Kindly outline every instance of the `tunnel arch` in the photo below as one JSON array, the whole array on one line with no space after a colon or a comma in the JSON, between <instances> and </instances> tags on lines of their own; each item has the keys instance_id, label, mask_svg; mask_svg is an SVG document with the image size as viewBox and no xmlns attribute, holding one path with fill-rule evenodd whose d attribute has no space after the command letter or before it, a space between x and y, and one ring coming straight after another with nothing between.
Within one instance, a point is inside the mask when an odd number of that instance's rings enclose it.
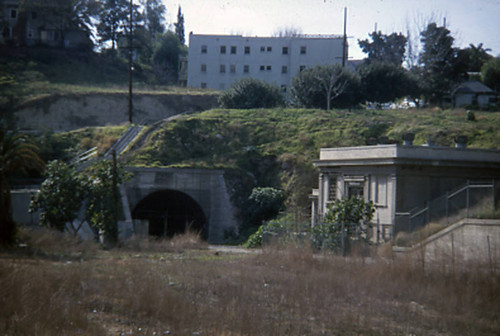
<instances>
[{"instance_id":1,"label":"tunnel arch","mask_svg":"<svg viewBox=\"0 0 500 336\"><path fill-rule=\"evenodd\" d=\"M142 199L133 209L132 214L133 219L147 220L149 224L148 227L148 234L154 236L161 237L166 236L171 237L177 234L184 233L188 226L193 230L201 232L203 238L207 239L207 220L202 208L192 197L185 193L177 190L166 189L153 192Z\"/></svg>"}]
</instances>

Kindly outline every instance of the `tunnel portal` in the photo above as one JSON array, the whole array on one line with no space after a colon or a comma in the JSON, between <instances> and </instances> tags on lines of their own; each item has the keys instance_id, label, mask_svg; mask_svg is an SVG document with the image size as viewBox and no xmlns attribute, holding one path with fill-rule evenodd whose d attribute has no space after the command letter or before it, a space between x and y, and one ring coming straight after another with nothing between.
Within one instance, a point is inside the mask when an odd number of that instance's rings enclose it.
<instances>
[{"instance_id":1,"label":"tunnel portal","mask_svg":"<svg viewBox=\"0 0 500 336\"><path fill-rule=\"evenodd\" d=\"M206 217L201 207L195 200L185 193L174 190L160 190L152 193L145 197L137 204L132 212L132 219L148 220L148 231L149 235L160 237L171 237L177 234L184 233L188 227L192 230L199 231L205 240L207 237L207 222Z\"/></svg>"}]
</instances>

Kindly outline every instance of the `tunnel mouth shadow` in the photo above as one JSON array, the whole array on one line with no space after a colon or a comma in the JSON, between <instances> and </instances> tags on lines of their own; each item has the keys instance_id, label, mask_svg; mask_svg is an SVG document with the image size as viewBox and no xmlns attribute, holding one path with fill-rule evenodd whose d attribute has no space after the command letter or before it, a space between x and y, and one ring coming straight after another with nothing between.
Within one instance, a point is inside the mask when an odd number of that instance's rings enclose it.
<instances>
[{"instance_id":1,"label":"tunnel mouth shadow","mask_svg":"<svg viewBox=\"0 0 500 336\"><path fill-rule=\"evenodd\" d=\"M156 237L172 237L175 235L185 233L188 229L191 231L200 232L203 239L206 239L207 231L207 222L206 217L200 205L190 196L186 193L174 190L160 190L152 193L145 197L137 204L132 212L132 218L135 220L143 220L148 222L148 235Z\"/></svg>"}]
</instances>

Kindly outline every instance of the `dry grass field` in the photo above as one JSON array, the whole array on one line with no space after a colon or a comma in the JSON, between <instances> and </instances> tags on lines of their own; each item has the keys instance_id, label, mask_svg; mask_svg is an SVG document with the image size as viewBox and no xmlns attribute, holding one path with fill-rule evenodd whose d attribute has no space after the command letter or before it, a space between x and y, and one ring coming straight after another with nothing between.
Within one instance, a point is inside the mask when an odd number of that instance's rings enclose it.
<instances>
[{"instance_id":1,"label":"dry grass field","mask_svg":"<svg viewBox=\"0 0 500 336\"><path fill-rule=\"evenodd\" d=\"M500 335L500 273L492 274L478 265L469 267L468 271L453 273L444 265L423 268L422 264L405 258L380 257L364 258L345 258L314 253L306 248L272 248L246 253L240 250L211 249L195 235L190 234L163 241L132 240L111 251L105 251L90 243L82 243L63 235L42 231L25 233L22 239L26 244L14 251L1 251L0 256L0 335Z\"/></svg>"}]
</instances>

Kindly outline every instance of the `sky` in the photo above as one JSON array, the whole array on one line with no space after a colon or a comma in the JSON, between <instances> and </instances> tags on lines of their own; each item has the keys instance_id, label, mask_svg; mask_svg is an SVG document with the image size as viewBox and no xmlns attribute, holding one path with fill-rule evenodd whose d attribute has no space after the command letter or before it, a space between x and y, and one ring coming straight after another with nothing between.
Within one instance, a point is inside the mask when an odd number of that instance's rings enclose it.
<instances>
[{"instance_id":1,"label":"sky","mask_svg":"<svg viewBox=\"0 0 500 336\"><path fill-rule=\"evenodd\" d=\"M271 36L285 28L292 27L304 34L327 34L342 35L343 31L344 8L347 8L347 31L349 46L349 58L360 59L365 57L358 45L358 40L367 39L369 33L376 29L387 35L394 32L406 34L409 30L411 36L418 36L418 31L431 19L441 25L445 22L455 40L455 47L465 48L471 44L477 45L483 42L483 48L491 49L490 54L500 57L500 0L162 0L167 9L166 17L169 24L176 22L178 7L181 6L185 21L186 44L190 32L197 34L239 34L247 36Z\"/></svg>"}]
</instances>

